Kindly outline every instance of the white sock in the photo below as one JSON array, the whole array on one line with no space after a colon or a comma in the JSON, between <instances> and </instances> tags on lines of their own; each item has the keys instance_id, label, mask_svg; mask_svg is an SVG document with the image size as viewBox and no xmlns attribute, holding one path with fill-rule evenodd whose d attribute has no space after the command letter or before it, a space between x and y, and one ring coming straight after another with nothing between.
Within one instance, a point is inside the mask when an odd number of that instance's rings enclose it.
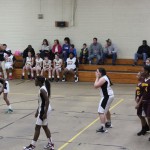
<instances>
[{"instance_id":1,"label":"white sock","mask_svg":"<svg viewBox=\"0 0 150 150\"><path fill-rule=\"evenodd\" d=\"M52 143L52 137L50 137L49 139L48 137L48 142L51 143Z\"/></svg>"},{"instance_id":2,"label":"white sock","mask_svg":"<svg viewBox=\"0 0 150 150\"><path fill-rule=\"evenodd\" d=\"M60 78L58 75L57 78Z\"/></svg>"},{"instance_id":3,"label":"white sock","mask_svg":"<svg viewBox=\"0 0 150 150\"><path fill-rule=\"evenodd\" d=\"M12 73L10 71L9 76L12 76Z\"/></svg>"},{"instance_id":4,"label":"white sock","mask_svg":"<svg viewBox=\"0 0 150 150\"><path fill-rule=\"evenodd\" d=\"M105 128L105 124L101 124L101 127Z\"/></svg>"},{"instance_id":5,"label":"white sock","mask_svg":"<svg viewBox=\"0 0 150 150\"><path fill-rule=\"evenodd\" d=\"M54 78L54 76L51 77Z\"/></svg>"},{"instance_id":6,"label":"white sock","mask_svg":"<svg viewBox=\"0 0 150 150\"><path fill-rule=\"evenodd\" d=\"M36 142L37 141L32 140L31 144L34 146L35 146Z\"/></svg>"},{"instance_id":7,"label":"white sock","mask_svg":"<svg viewBox=\"0 0 150 150\"><path fill-rule=\"evenodd\" d=\"M28 75L30 75L30 72L28 72Z\"/></svg>"},{"instance_id":8,"label":"white sock","mask_svg":"<svg viewBox=\"0 0 150 150\"><path fill-rule=\"evenodd\" d=\"M0 72L0 76L2 76L2 72Z\"/></svg>"},{"instance_id":9,"label":"white sock","mask_svg":"<svg viewBox=\"0 0 150 150\"><path fill-rule=\"evenodd\" d=\"M11 105L9 105L8 108L11 109L12 109Z\"/></svg>"},{"instance_id":10,"label":"white sock","mask_svg":"<svg viewBox=\"0 0 150 150\"><path fill-rule=\"evenodd\" d=\"M26 75L24 74L26 73L22 73L22 76Z\"/></svg>"}]
</instances>

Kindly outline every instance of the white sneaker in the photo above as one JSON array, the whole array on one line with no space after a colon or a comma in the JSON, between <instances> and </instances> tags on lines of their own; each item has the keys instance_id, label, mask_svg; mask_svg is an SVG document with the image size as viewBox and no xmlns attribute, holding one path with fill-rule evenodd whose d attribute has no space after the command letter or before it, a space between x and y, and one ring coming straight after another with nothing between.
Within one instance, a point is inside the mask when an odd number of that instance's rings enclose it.
<instances>
[{"instance_id":1,"label":"white sneaker","mask_svg":"<svg viewBox=\"0 0 150 150\"><path fill-rule=\"evenodd\" d=\"M54 150L54 143L47 142L49 143L45 146L44 145L44 149Z\"/></svg>"},{"instance_id":2,"label":"white sneaker","mask_svg":"<svg viewBox=\"0 0 150 150\"><path fill-rule=\"evenodd\" d=\"M78 82L78 77L75 77L75 82Z\"/></svg>"},{"instance_id":3,"label":"white sneaker","mask_svg":"<svg viewBox=\"0 0 150 150\"><path fill-rule=\"evenodd\" d=\"M23 150L34 150L35 148L35 146L31 144L29 146L23 147Z\"/></svg>"}]
</instances>

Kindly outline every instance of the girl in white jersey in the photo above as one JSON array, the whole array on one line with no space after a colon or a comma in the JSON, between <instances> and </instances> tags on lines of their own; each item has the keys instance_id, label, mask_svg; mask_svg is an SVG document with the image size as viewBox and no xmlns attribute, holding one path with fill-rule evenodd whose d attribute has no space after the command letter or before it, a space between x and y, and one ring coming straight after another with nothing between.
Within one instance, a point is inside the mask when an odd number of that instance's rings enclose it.
<instances>
[{"instance_id":1,"label":"girl in white jersey","mask_svg":"<svg viewBox=\"0 0 150 150\"><path fill-rule=\"evenodd\" d=\"M31 76L33 80L34 76L34 71L36 71L36 75L39 76L40 74L43 62L43 60L44 59L40 58L40 54L38 52L35 57L36 57L35 60L35 68L34 66L31 70Z\"/></svg>"},{"instance_id":2,"label":"girl in white jersey","mask_svg":"<svg viewBox=\"0 0 150 150\"><path fill-rule=\"evenodd\" d=\"M51 74L52 70L52 65L51 60L49 60L47 56L46 56L43 61L43 68L41 72L41 76L43 76L44 72L48 72L48 77L50 81L52 76L51 77L52 72Z\"/></svg>"},{"instance_id":3,"label":"girl in white jersey","mask_svg":"<svg viewBox=\"0 0 150 150\"><path fill-rule=\"evenodd\" d=\"M26 57L26 62L24 68L23 66L22 75L22 79L24 79L25 75L25 71L28 71L28 79L30 79L31 78L30 73L31 70L33 65L34 65L34 58L32 56L31 52L28 52L28 57Z\"/></svg>"},{"instance_id":4,"label":"girl in white jersey","mask_svg":"<svg viewBox=\"0 0 150 150\"><path fill-rule=\"evenodd\" d=\"M54 79L55 71L57 76L57 81L61 80L60 79L60 75L59 75L61 71L62 65L62 59L59 58L59 54L55 54L55 59L53 61L53 67L52 78L52 82Z\"/></svg>"},{"instance_id":5,"label":"girl in white jersey","mask_svg":"<svg viewBox=\"0 0 150 150\"><path fill-rule=\"evenodd\" d=\"M111 104L114 99L114 95L113 91L111 87L112 84L110 80L106 74L106 72L104 68L100 68L98 69L97 69L95 73L96 77L96 79L94 85L95 88L99 88L100 89L100 93L101 99L99 104L98 111L101 123L101 127L97 130L95 131L100 132L107 132L106 128L110 128L112 127L111 122L111 115L109 109Z\"/></svg>"},{"instance_id":6,"label":"girl in white jersey","mask_svg":"<svg viewBox=\"0 0 150 150\"><path fill-rule=\"evenodd\" d=\"M52 142L51 133L48 127L48 114L50 113L51 109L50 103L49 100L51 92L50 91L50 82L48 80L41 76L39 76L35 78L35 85L40 87L39 92L38 101L38 105L39 105L37 110L35 116L37 119L35 129L34 137L30 145L25 147L24 146L24 150L34 150L35 148L35 146L40 134L40 131L41 127L43 128L48 139L48 143L45 147L44 145L44 149L54 150L54 144Z\"/></svg>"}]
</instances>

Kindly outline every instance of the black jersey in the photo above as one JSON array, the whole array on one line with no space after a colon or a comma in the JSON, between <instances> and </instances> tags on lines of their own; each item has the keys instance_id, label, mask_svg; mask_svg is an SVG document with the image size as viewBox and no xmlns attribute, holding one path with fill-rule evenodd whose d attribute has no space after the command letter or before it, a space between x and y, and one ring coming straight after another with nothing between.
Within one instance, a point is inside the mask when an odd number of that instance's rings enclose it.
<instances>
[{"instance_id":1,"label":"black jersey","mask_svg":"<svg viewBox=\"0 0 150 150\"><path fill-rule=\"evenodd\" d=\"M143 97L143 100L148 102L149 104L150 102L150 78L149 78L145 79L146 80L142 83L143 91L143 95L142 93Z\"/></svg>"}]
</instances>

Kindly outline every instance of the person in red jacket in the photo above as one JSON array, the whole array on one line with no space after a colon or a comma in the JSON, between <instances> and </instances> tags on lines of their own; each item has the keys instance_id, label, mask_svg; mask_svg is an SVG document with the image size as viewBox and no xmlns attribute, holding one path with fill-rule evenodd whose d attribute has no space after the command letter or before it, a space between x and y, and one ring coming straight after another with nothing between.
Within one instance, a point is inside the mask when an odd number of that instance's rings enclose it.
<instances>
[{"instance_id":1,"label":"person in red jacket","mask_svg":"<svg viewBox=\"0 0 150 150\"><path fill-rule=\"evenodd\" d=\"M53 54L57 54L56 53L60 55L62 52L62 48L60 44L59 45L59 40L57 38L55 41L54 39L54 44L52 50Z\"/></svg>"}]
</instances>

